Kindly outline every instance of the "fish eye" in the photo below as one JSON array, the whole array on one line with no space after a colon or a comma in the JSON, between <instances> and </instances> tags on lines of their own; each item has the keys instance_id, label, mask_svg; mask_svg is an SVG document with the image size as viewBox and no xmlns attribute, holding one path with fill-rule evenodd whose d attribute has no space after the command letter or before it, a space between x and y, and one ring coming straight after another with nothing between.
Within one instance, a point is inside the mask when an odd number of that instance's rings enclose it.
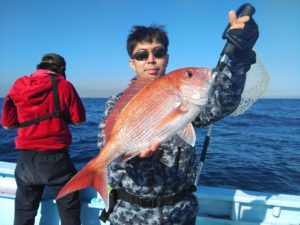
<instances>
[{"instance_id":1,"label":"fish eye","mask_svg":"<svg viewBox=\"0 0 300 225\"><path fill-rule=\"evenodd\" d=\"M184 76L189 79L191 79L193 76L194 75L192 71L188 70L186 72L185 70Z\"/></svg>"}]
</instances>

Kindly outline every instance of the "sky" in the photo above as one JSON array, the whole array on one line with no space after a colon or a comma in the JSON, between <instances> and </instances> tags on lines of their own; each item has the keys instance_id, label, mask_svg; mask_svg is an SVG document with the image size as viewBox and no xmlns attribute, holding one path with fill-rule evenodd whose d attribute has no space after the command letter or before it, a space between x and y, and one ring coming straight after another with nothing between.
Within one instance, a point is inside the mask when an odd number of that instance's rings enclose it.
<instances>
[{"instance_id":1,"label":"sky","mask_svg":"<svg viewBox=\"0 0 300 225\"><path fill-rule=\"evenodd\" d=\"M106 97L120 92L127 86L128 82L135 74L128 64L129 60L126 50L126 39L133 25L163 25L167 31L170 40L169 51L169 61L167 72L189 66L215 68L225 43L221 36L228 21L228 12L247 2L239 0L123 0L8 0L0 0L0 97L4 97L16 79L24 75L30 75L35 69L41 58L45 53L54 52L62 55L67 60L67 78L75 87L81 97ZM266 91L262 97L271 98L300 98L300 0L248 0L257 9L254 18L259 26L260 36L255 47L269 76L269 84Z\"/></svg>"}]
</instances>

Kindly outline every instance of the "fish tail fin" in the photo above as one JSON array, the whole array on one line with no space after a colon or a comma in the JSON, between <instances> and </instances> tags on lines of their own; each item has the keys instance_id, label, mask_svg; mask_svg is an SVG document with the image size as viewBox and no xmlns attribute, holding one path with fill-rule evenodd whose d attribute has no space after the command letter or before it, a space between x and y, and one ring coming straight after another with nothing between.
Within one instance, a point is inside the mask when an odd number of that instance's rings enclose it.
<instances>
[{"instance_id":1,"label":"fish tail fin","mask_svg":"<svg viewBox=\"0 0 300 225\"><path fill-rule=\"evenodd\" d=\"M109 198L108 185L107 181L106 168L103 168L103 169L97 172L96 180L95 178L94 180L93 187L95 188L102 198L103 201L106 209L106 211L108 211L109 205Z\"/></svg>"},{"instance_id":2,"label":"fish tail fin","mask_svg":"<svg viewBox=\"0 0 300 225\"><path fill-rule=\"evenodd\" d=\"M93 166L92 168L93 162L95 160L92 160L84 167L74 176L73 176L71 180L69 180L67 184L66 183L62 189L61 189L56 198L57 199L61 198L70 193L78 190L83 189L90 186L93 182L94 175L95 171L93 171Z\"/></svg>"},{"instance_id":3,"label":"fish tail fin","mask_svg":"<svg viewBox=\"0 0 300 225\"><path fill-rule=\"evenodd\" d=\"M108 209L109 202L108 193L106 173L106 168L100 167L102 168L97 168L95 164L96 164L96 160L94 159L91 161L72 178L60 191L55 199L59 199L72 192L89 187L90 186L94 187L101 196L105 204L106 209Z\"/></svg>"}]
</instances>

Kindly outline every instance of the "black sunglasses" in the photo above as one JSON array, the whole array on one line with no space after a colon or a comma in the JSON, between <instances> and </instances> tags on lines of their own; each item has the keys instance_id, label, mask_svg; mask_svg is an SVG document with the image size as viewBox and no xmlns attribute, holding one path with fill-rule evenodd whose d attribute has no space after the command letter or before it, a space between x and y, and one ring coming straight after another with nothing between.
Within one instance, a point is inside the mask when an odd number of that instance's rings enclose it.
<instances>
[{"instance_id":1,"label":"black sunglasses","mask_svg":"<svg viewBox=\"0 0 300 225\"><path fill-rule=\"evenodd\" d=\"M150 53L148 52L150 51L145 50L141 50L137 52L132 56L132 59L135 59L139 61L143 61L147 59L148 59ZM152 51L153 56L156 58L162 58L167 55L167 50L165 48L157 47L159 48L154 48Z\"/></svg>"}]
</instances>

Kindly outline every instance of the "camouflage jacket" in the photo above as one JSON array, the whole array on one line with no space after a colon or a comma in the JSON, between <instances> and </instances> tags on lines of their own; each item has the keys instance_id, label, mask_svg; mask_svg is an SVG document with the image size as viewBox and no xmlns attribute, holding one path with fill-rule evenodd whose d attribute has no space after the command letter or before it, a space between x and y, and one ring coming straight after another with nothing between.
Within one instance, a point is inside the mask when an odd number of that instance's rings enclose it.
<instances>
[{"instance_id":1,"label":"camouflage jacket","mask_svg":"<svg viewBox=\"0 0 300 225\"><path fill-rule=\"evenodd\" d=\"M108 177L109 183L114 189L123 188L128 192L138 196L145 197L170 196L185 190L194 183L195 175L195 148L186 143L182 143L179 145L175 138L170 138L168 141L160 145L157 152L162 153L143 159L136 157L131 159L125 163L120 163L112 162L108 168ZM187 221L196 216L198 209L198 202L194 195L190 193L181 201L172 206L165 206L157 208L143 208L133 204L120 200L117 201L113 211L110 215L109 220L113 225L120 224L120 225L133 224L151 225L168 224L172 225L179 224L183 224ZM205 108L201 111L199 115L193 122L194 127L202 127L218 120L231 113L238 106L245 81L246 73L250 68L251 63L238 63L234 66L231 66L215 77L214 90ZM101 150L105 142L104 128L106 120L122 94L122 93L109 98L106 104L98 132L98 146Z\"/></svg>"}]
</instances>

